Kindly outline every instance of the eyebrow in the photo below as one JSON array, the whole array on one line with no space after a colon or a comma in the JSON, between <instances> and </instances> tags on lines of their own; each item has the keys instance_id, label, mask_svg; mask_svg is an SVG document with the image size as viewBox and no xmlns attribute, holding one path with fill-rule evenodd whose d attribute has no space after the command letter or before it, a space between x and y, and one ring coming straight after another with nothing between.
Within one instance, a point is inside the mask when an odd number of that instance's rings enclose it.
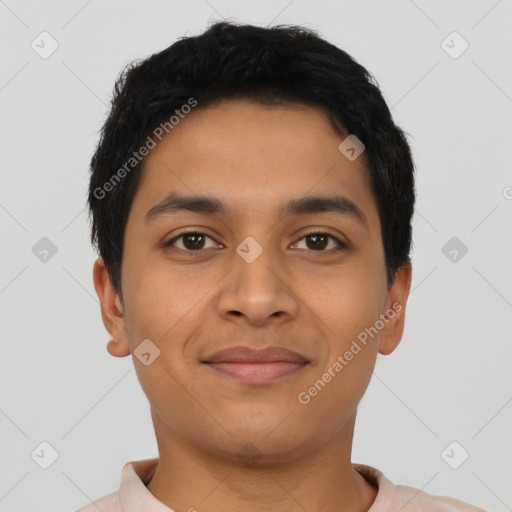
<instances>
[{"instance_id":1,"label":"eyebrow","mask_svg":"<svg viewBox=\"0 0 512 512\"><path fill-rule=\"evenodd\" d=\"M316 213L333 212L356 220L369 230L369 224L367 218L361 209L354 202L343 196L335 195L333 196L307 196L289 200L280 207L277 212L277 218L281 219L285 217ZM181 195L175 192L171 192L159 203L153 206L145 215L145 223L159 217L176 213L182 211L189 211L201 214L211 214L232 215L234 211L217 198L209 196Z\"/></svg>"}]
</instances>

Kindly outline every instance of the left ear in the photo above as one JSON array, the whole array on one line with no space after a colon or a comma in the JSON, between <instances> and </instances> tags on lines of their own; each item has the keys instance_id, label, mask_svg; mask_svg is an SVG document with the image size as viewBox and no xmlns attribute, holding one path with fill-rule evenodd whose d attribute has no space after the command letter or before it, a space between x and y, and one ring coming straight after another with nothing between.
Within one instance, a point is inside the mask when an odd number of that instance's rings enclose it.
<instances>
[{"instance_id":1,"label":"left ear","mask_svg":"<svg viewBox=\"0 0 512 512\"><path fill-rule=\"evenodd\" d=\"M379 342L379 353L386 355L391 354L396 348L400 342L403 334L405 318L405 311L411 283L412 269L411 263L407 262L398 268L396 272L394 281L388 292L385 313L387 318L384 322L384 326L381 331Z\"/></svg>"}]
</instances>

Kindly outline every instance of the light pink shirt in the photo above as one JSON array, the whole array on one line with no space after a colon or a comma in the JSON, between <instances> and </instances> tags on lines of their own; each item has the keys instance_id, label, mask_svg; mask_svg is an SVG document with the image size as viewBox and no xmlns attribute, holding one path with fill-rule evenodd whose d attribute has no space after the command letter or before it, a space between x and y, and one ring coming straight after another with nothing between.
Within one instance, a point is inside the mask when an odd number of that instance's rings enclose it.
<instances>
[{"instance_id":1,"label":"light pink shirt","mask_svg":"<svg viewBox=\"0 0 512 512\"><path fill-rule=\"evenodd\" d=\"M370 482L378 486L378 491L375 501L367 512L487 512L484 510L453 498L442 496L433 496L415 488L400 485L396 486L378 470L372 467L360 464L353 464L354 468ZM122 471L120 489L80 509L76 512L128 512L175 512L155 498L146 487L156 469L158 462L158 458L129 462L125 464Z\"/></svg>"}]
</instances>

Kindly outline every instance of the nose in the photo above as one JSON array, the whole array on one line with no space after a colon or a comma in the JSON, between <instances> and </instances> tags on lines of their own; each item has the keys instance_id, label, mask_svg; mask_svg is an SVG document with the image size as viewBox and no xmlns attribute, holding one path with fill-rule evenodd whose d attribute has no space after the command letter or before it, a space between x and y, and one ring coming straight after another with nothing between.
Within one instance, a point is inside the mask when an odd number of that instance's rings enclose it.
<instances>
[{"instance_id":1,"label":"nose","mask_svg":"<svg viewBox=\"0 0 512 512\"><path fill-rule=\"evenodd\" d=\"M244 322L256 326L260 326L271 323L288 321L296 316L299 310L300 302L293 289L290 271L286 268L282 259L270 250L263 249L255 259L246 256L254 247L248 246L244 247L242 243L239 252L233 254L233 268L226 278L217 301L219 315L228 320ZM243 252L243 249L249 247L249 251Z\"/></svg>"}]
</instances>

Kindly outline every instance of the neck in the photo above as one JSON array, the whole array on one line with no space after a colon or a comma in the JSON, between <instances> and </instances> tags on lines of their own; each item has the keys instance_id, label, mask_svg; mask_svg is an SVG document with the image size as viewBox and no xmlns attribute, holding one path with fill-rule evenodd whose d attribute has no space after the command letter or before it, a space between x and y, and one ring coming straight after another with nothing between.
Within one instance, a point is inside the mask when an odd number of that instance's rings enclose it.
<instances>
[{"instance_id":1,"label":"neck","mask_svg":"<svg viewBox=\"0 0 512 512\"><path fill-rule=\"evenodd\" d=\"M228 458L202 450L191 445L160 424L155 424L160 455L158 466L147 488L157 499L177 512L188 511L212 512L220 510L231 512L242 510L246 512L266 511L309 512L325 511L334 512L367 512L376 498L377 489L352 467L350 459L355 414L350 423L337 437L317 448L298 457L291 455L280 462L264 462L264 456L253 464L245 464L236 458Z\"/></svg>"}]
</instances>

